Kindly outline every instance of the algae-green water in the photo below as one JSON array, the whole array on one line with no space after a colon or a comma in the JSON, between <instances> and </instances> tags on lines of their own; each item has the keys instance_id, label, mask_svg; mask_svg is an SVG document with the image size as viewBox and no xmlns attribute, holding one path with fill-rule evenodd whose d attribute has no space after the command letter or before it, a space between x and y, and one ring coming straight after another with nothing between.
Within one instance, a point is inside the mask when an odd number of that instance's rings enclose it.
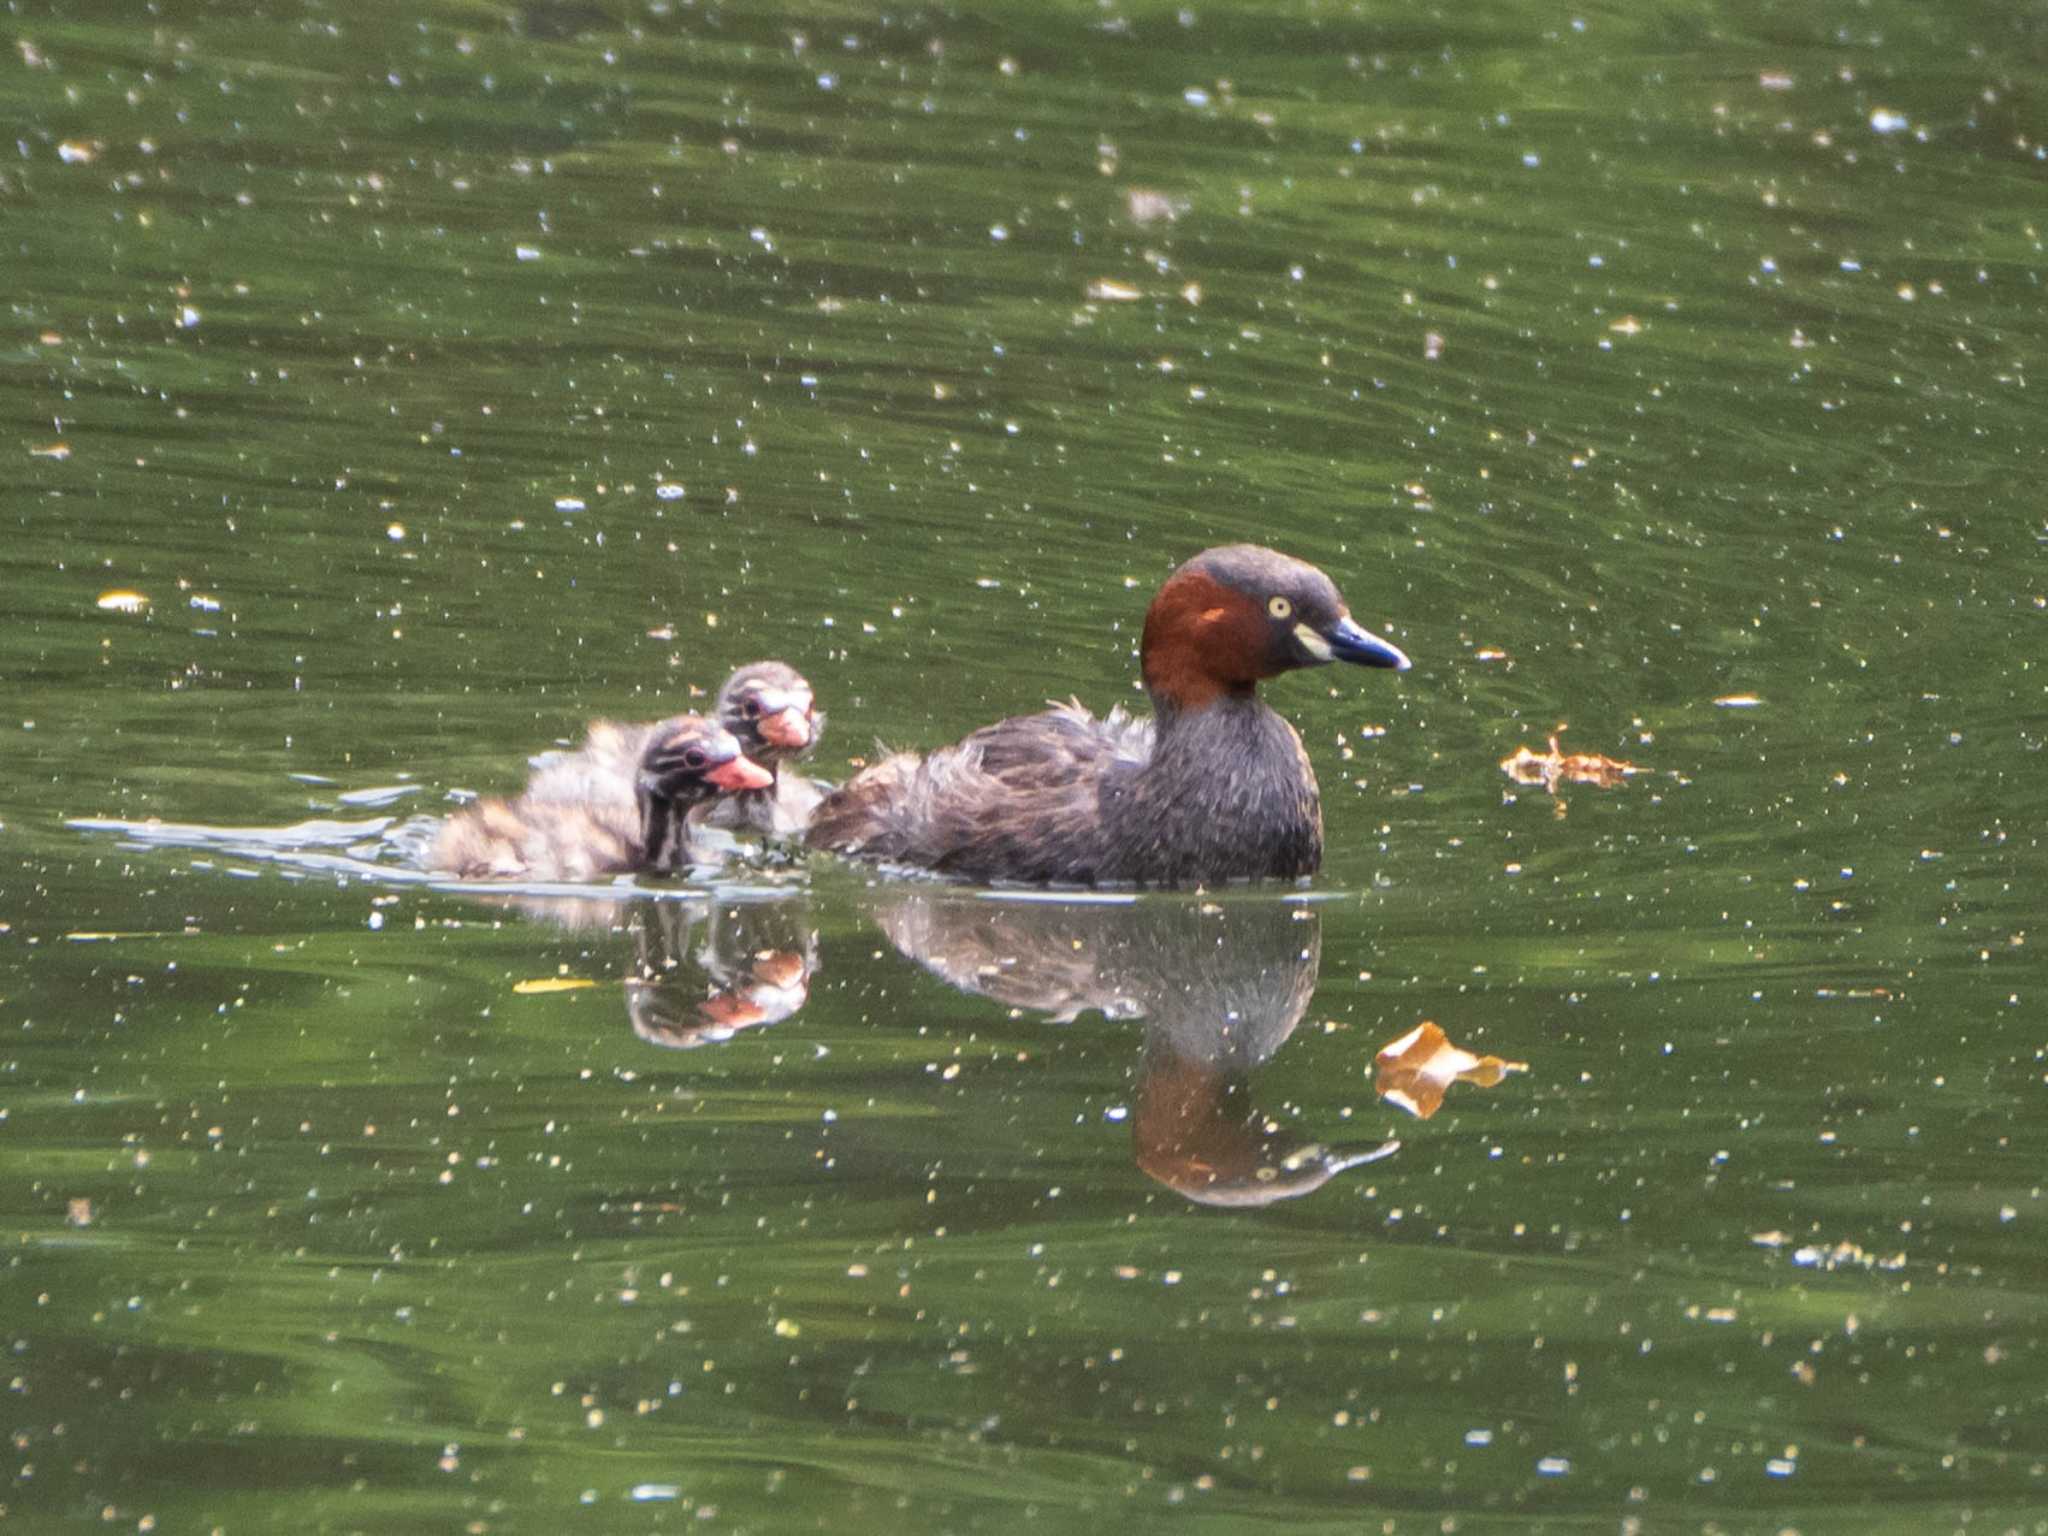
<instances>
[{"instance_id":1,"label":"algae-green water","mask_svg":"<svg viewBox=\"0 0 2048 1536\"><path fill-rule=\"evenodd\" d=\"M19 2L4 15L0 362L0 1193L6 1207L7 1529L188 1532L1100 1531L1983 1533L2048 1530L2048 1029L2042 1022L2048 526L2041 503L2048 23L2039 5L1008 5ZM597 718L672 713L760 655L799 665L830 715L820 774L1059 698L1132 704L1143 605L1178 559L1241 538L1315 560L1415 670L1319 669L1269 684L1320 773L1330 851L1308 889L1054 904L905 884L823 858L745 861L719 884L496 904L361 858L382 818L441 814ZM1430 1020L1460 1049L1527 1069L1449 1087L1427 1120L1378 1093L1375 1052ZM1551 741L1640 769L1611 783L1517 783L1500 763Z\"/></svg>"}]
</instances>

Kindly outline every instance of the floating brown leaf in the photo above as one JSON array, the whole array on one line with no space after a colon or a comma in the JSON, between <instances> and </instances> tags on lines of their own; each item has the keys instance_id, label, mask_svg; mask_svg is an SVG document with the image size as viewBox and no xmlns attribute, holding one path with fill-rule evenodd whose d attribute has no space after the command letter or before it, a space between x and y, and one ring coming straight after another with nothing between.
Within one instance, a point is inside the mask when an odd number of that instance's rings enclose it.
<instances>
[{"instance_id":1,"label":"floating brown leaf","mask_svg":"<svg viewBox=\"0 0 2048 1536\"><path fill-rule=\"evenodd\" d=\"M1548 752L1539 753L1524 745L1500 763L1501 770L1518 784L1541 788L1555 795L1559 783L1581 783L1603 788L1613 788L1632 775L1646 771L1637 765L1594 753L1565 754L1561 748L1558 735L1554 733L1548 738Z\"/></svg>"},{"instance_id":2,"label":"floating brown leaf","mask_svg":"<svg viewBox=\"0 0 2048 1536\"><path fill-rule=\"evenodd\" d=\"M1438 1109L1451 1082L1461 1081L1492 1088L1509 1073L1527 1071L1527 1063L1506 1061L1496 1056L1479 1056L1452 1045L1439 1025L1426 1021L1377 1052L1375 1090L1383 1098L1421 1119L1431 1118Z\"/></svg>"}]
</instances>

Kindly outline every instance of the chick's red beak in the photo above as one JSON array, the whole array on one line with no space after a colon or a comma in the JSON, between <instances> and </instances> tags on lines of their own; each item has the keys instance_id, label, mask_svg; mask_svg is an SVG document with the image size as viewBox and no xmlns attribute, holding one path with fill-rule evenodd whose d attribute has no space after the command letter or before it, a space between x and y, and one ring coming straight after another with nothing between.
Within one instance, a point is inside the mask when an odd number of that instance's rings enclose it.
<instances>
[{"instance_id":1,"label":"chick's red beak","mask_svg":"<svg viewBox=\"0 0 2048 1536\"><path fill-rule=\"evenodd\" d=\"M812 727L808 712L798 704L792 703L772 713L763 715L758 723L758 730L763 740L771 745L788 750L800 750L811 745Z\"/></svg>"},{"instance_id":2,"label":"chick's red beak","mask_svg":"<svg viewBox=\"0 0 2048 1536\"><path fill-rule=\"evenodd\" d=\"M731 792L767 788L774 783L773 775L747 757L740 755L709 770L704 775L705 781L723 791Z\"/></svg>"}]
</instances>

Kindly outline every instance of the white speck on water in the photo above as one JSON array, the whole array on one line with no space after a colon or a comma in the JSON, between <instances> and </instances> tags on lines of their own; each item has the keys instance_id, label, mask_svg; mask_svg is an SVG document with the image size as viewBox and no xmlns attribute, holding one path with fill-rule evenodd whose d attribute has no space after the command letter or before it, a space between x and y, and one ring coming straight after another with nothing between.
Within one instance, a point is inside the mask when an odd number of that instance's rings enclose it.
<instances>
[{"instance_id":1,"label":"white speck on water","mask_svg":"<svg viewBox=\"0 0 2048 1536\"><path fill-rule=\"evenodd\" d=\"M1484 1447L1489 1446L1493 1443L1494 1435L1490 1429L1478 1428L1466 1431L1464 1438L1464 1444L1475 1447Z\"/></svg>"},{"instance_id":2,"label":"white speck on water","mask_svg":"<svg viewBox=\"0 0 2048 1536\"><path fill-rule=\"evenodd\" d=\"M381 930L384 925L384 916L382 912L372 912L367 919L367 926L373 931Z\"/></svg>"},{"instance_id":3,"label":"white speck on water","mask_svg":"<svg viewBox=\"0 0 2048 1536\"><path fill-rule=\"evenodd\" d=\"M643 1483L634 1486L629 1492L629 1499L635 1502L673 1501L680 1496L680 1486L672 1484Z\"/></svg>"},{"instance_id":4,"label":"white speck on water","mask_svg":"<svg viewBox=\"0 0 2048 1536\"><path fill-rule=\"evenodd\" d=\"M1541 163L1539 154L1533 151L1524 153L1521 157L1521 163L1526 168L1532 169L1539 168Z\"/></svg>"},{"instance_id":5,"label":"white speck on water","mask_svg":"<svg viewBox=\"0 0 2048 1536\"><path fill-rule=\"evenodd\" d=\"M1570 1474L1571 1464L1568 1458L1556 1456L1548 1456L1539 1459L1536 1464L1538 1475L1546 1477L1560 1477Z\"/></svg>"},{"instance_id":6,"label":"white speck on water","mask_svg":"<svg viewBox=\"0 0 2048 1536\"><path fill-rule=\"evenodd\" d=\"M178 322L181 328L191 329L199 326L202 318L200 311L189 305L181 307Z\"/></svg>"},{"instance_id":7,"label":"white speck on water","mask_svg":"<svg viewBox=\"0 0 2048 1536\"><path fill-rule=\"evenodd\" d=\"M657 483L655 490L656 497L663 501L671 501L681 499L687 494L686 487L680 483L670 482Z\"/></svg>"},{"instance_id":8,"label":"white speck on water","mask_svg":"<svg viewBox=\"0 0 2048 1536\"><path fill-rule=\"evenodd\" d=\"M838 78L836 74L829 72L819 73L815 80L819 89L829 91L835 89L838 83Z\"/></svg>"},{"instance_id":9,"label":"white speck on water","mask_svg":"<svg viewBox=\"0 0 2048 1536\"><path fill-rule=\"evenodd\" d=\"M531 245L521 244L515 246L515 259L521 262L530 262L540 260L542 254L539 248Z\"/></svg>"},{"instance_id":10,"label":"white speck on water","mask_svg":"<svg viewBox=\"0 0 2048 1536\"><path fill-rule=\"evenodd\" d=\"M1189 106L1203 107L1209 105L1211 100L1209 93L1203 88L1190 86L1183 91L1183 99Z\"/></svg>"},{"instance_id":11,"label":"white speck on water","mask_svg":"<svg viewBox=\"0 0 2048 1536\"><path fill-rule=\"evenodd\" d=\"M990 225L989 234L991 239L999 243L1008 240L1010 232L1007 226L1000 224Z\"/></svg>"},{"instance_id":12,"label":"white speck on water","mask_svg":"<svg viewBox=\"0 0 2048 1536\"><path fill-rule=\"evenodd\" d=\"M1129 1111L1128 1106L1119 1104L1106 1107L1103 1113L1103 1118L1113 1123L1123 1123L1128 1117Z\"/></svg>"},{"instance_id":13,"label":"white speck on water","mask_svg":"<svg viewBox=\"0 0 2048 1536\"><path fill-rule=\"evenodd\" d=\"M555 510L566 513L583 511L586 507L586 503L582 498L570 496L556 498L554 505Z\"/></svg>"},{"instance_id":14,"label":"white speck on water","mask_svg":"<svg viewBox=\"0 0 2048 1536\"><path fill-rule=\"evenodd\" d=\"M1906 116L1902 113L1886 108L1879 108L1872 111L1869 122L1871 129L1878 134L1892 134L1906 130L1910 125Z\"/></svg>"}]
</instances>

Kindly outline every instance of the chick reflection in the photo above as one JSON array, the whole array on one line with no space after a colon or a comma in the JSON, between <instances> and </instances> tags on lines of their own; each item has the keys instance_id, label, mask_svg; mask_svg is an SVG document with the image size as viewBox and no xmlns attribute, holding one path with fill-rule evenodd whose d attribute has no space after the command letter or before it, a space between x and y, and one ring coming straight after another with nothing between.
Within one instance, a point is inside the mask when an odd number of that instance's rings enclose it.
<instances>
[{"instance_id":1,"label":"chick reflection","mask_svg":"<svg viewBox=\"0 0 2048 1536\"><path fill-rule=\"evenodd\" d=\"M796 1013L806 1002L815 965L816 939L804 901L713 903L707 915L694 903L647 903L635 919L636 967L625 983L627 1013L635 1033L648 1043L677 1050L726 1041L746 1029L774 1024ZM690 939L699 915L706 917L701 939L692 957Z\"/></svg>"},{"instance_id":2,"label":"chick reflection","mask_svg":"<svg viewBox=\"0 0 2048 1536\"><path fill-rule=\"evenodd\" d=\"M791 1016L807 1002L818 942L807 903L802 897L765 899L756 893L743 900L709 894L676 900L647 897L626 901L577 896L485 894L471 897L477 905L514 912L530 920L574 933L631 934L635 956L624 980L626 1015L635 1034L650 1044L678 1050L722 1042L749 1028L771 1025Z\"/></svg>"},{"instance_id":3,"label":"chick reflection","mask_svg":"<svg viewBox=\"0 0 2048 1536\"><path fill-rule=\"evenodd\" d=\"M1251 1100L1249 1078L1285 1042L1308 1007L1317 979L1320 949L1319 915L1309 906L1254 899L1223 904L1150 898L1121 904L1040 900L997 901L914 889L876 910L877 922L900 951L961 990L1069 1020L1090 1009L1113 1019L1143 1017L1147 1029L1133 1125L1134 1154L1143 1172L1193 1201L1217 1206L1260 1206L1308 1193L1347 1169L1392 1154L1399 1142L1338 1145L1310 1140L1268 1118Z\"/></svg>"}]
</instances>

